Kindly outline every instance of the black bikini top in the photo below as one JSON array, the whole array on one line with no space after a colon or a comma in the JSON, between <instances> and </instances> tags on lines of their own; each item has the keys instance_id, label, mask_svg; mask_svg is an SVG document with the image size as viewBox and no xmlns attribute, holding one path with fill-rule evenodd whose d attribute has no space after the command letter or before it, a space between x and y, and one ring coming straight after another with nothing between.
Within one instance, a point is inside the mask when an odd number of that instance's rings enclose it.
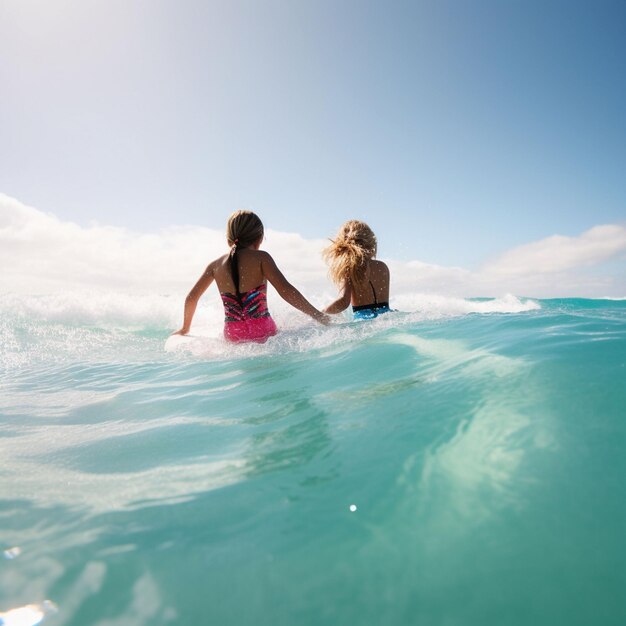
<instances>
[{"instance_id":1,"label":"black bikini top","mask_svg":"<svg viewBox=\"0 0 626 626\"><path fill-rule=\"evenodd\" d=\"M377 299L375 289L370 279L369 282L372 292L374 300L374 304L364 305L358 305L352 307L353 311L357 311L369 309L370 310L376 310L384 308L389 308L388 302L378 302Z\"/></svg>"}]
</instances>

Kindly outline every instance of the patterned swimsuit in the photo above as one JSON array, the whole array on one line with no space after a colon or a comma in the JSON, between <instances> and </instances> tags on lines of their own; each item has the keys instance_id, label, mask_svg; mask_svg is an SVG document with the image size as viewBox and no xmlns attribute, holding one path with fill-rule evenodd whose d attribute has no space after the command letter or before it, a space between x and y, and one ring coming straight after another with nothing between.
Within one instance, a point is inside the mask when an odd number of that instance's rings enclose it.
<instances>
[{"instance_id":1,"label":"patterned swimsuit","mask_svg":"<svg viewBox=\"0 0 626 626\"><path fill-rule=\"evenodd\" d=\"M275 335L277 331L276 326L268 311L266 297L266 284L264 283L249 291L238 295L230 293L221 293L225 314L224 336L228 341L237 342L255 341L263 343L271 336Z\"/></svg>"}]
</instances>

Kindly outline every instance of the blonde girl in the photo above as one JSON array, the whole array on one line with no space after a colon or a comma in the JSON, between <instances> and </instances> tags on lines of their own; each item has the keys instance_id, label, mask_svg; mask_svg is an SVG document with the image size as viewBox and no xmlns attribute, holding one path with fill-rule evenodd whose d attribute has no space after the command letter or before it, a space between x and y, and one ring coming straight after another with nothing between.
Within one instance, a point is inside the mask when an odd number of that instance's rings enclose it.
<instances>
[{"instance_id":1,"label":"blonde girl","mask_svg":"<svg viewBox=\"0 0 626 626\"><path fill-rule=\"evenodd\" d=\"M390 276L387 264L375 259L377 248L376 236L366 223L356 220L350 220L341 226L335 238L324 251L324 257L329 266L329 272L332 280L340 289L339 298L325 308L324 312L333 314L343 312L351 303L354 319L372 319L383 313L389 312L389 290Z\"/></svg>"},{"instance_id":2,"label":"blonde girl","mask_svg":"<svg viewBox=\"0 0 626 626\"><path fill-rule=\"evenodd\" d=\"M227 224L226 237L230 251L211 262L185 299L183 327L173 334L185 335L189 332L198 300L211 284L216 281L225 310L224 336L230 342L264 342L278 331L267 307L266 290L268 281L273 285L281 297L294 307L321 323L328 324L330 318L310 304L298 290L288 282L268 253L259 249L264 237L264 227L259 217L251 211L237 211L230 216Z\"/></svg>"}]
</instances>

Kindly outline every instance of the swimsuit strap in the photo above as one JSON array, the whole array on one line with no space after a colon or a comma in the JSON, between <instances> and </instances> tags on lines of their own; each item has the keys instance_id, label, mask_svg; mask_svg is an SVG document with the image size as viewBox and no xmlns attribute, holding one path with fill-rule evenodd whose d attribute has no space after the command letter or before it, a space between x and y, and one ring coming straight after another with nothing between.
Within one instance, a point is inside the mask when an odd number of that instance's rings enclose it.
<instances>
[{"instance_id":1,"label":"swimsuit strap","mask_svg":"<svg viewBox=\"0 0 626 626\"><path fill-rule=\"evenodd\" d=\"M369 280L370 286L372 290L374 300L374 304L377 305L378 303L376 296L376 293L373 285L371 281L372 280Z\"/></svg>"},{"instance_id":2,"label":"swimsuit strap","mask_svg":"<svg viewBox=\"0 0 626 626\"><path fill-rule=\"evenodd\" d=\"M374 304L352 306L353 313L354 312L367 310L376 311L383 309L389 309L389 302L378 302Z\"/></svg>"}]
</instances>

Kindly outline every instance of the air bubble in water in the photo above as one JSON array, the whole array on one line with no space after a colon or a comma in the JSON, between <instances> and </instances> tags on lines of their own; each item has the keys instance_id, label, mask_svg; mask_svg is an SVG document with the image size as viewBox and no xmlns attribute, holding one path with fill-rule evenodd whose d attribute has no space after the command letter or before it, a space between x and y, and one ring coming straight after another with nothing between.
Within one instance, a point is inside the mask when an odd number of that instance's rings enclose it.
<instances>
[{"instance_id":1,"label":"air bubble in water","mask_svg":"<svg viewBox=\"0 0 626 626\"><path fill-rule=\"evenodd\" d=\"M16 558L20 556L22 551L20 547L16 546L11 548L4 550L3 554L6 559L11 560Z\"/></svg>"}]
</instances>

